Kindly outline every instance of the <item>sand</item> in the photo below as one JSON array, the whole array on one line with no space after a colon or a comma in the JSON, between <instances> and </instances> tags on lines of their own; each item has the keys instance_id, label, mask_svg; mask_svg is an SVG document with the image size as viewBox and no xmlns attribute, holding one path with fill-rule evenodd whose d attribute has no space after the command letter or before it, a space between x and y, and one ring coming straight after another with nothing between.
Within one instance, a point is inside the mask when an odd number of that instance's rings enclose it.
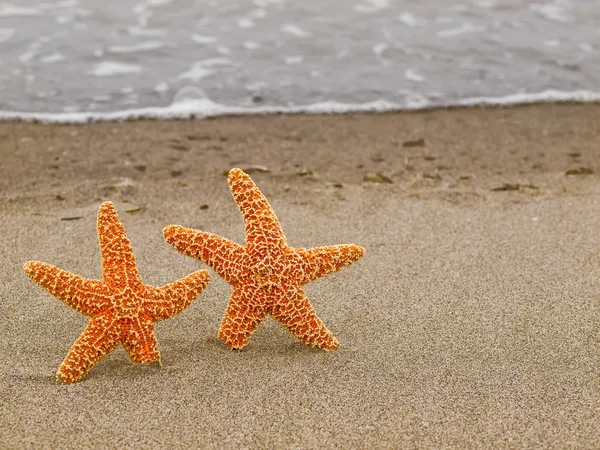
<instances>
[{"instance_id":1,"label":"sand","mask_svg":"<svg viewBox=\"0 0 600 450\"><path fill-rule=\"evenodd\" d=\"M0 447L5 448L291 448L596 448L600 439L600 344L599 340L600 254L600 105L549 104L497 109L456 109L409 113L317 116L292 115L180 121L144 121L74 126L0 122L0 306L0 394ZM308 247L351 242L366 247L365 258L342 271L308 285L306 291L321 318L341 342L341 349L330 353L303 345L270 318L260 326L243 352L231 352L215 337L231 288L211 271L212 283L182 315L156 325L163 366L134 366L121 348L99 363L83 382L72 385L57 384L53 375L87 321L29 280L22 272L22 263L37 258L90 278L100 278L100 260L95 228L96 212L102 200L114 200L135 251L144 282L159 286L203 266L177 253L162 239L162 228L170 223L203 229L243 242L243 221L230 195L223 172L234 167L265 166L269 171L251 170L251 175L274 206L291 246Z\"/></svg>"}]
</instances>

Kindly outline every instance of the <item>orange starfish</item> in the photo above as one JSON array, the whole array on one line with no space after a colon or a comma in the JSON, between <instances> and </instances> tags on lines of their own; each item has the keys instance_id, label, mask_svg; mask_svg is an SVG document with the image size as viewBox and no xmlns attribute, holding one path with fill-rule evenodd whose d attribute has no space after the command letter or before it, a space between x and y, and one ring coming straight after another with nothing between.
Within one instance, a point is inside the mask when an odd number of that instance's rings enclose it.
<instances>
[{"instance_id":1,"label":"orange starfish","mask_svg":"<svg viewBox=\"0 0 600 450\"><path fill-rule=\"evenodd\" d=\"M184 310L204 289L208 283L209 277L207 270L200 270L186 277L158 288L142 284L130 242L111 202L103 202L98 213L97 228L102 259L103 280L88 280L40 261L30 261L23 266L26 274L56 297L75 310L92 318L86 329L73 345L57 373L57 378L69 384L81 380L100 359L122 343L134 363L141 363L161 360L153 323L170 318Z\"/></svg>"},{"instance_id":2,"label":"orange starfish","mask_svg":"<svg viewBox=\"0 0 600 450\"><path fill-rule=\"evenodd\" d=\"M327 274L337 271L361 258L365 252L362 247L351 244L306 249L289 247L278 220L269 203L249 176L240 169L232 169L229 173L229 186L235 201L239 207L245 222L246 243L245 247L217 235L173 225L167 226L164 230L166 240L182 253L202 260L211 267L226 281L234 287L218 335L231 349L240 349L246 345L252 333L268 313L278 321L291 333L307 344L330 350L337 348L339 343L319 318L300 286Z\"/></svg>"}]
</instances>

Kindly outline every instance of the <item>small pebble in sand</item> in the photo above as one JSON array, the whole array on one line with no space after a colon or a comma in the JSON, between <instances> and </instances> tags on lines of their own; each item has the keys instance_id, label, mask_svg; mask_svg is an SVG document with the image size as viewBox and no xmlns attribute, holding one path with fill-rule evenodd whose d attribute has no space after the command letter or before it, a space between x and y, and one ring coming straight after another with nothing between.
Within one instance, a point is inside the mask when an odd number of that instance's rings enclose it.
<instances>
[{"instance_id":1,"label":"small pebble in sand","mask_svg":"<svg viewBox=\"0 0 600 450\"><path fill-rule=\"evenodd\" d=\"M390 178L378 172L372 172L364 176L363 181L367 182L382 183L387 183L392 184L393 182Z\"/></svg>"},{"instance_id":2,"label":"small pebble in sand","mask_svg":"<svg viewBox=\"0 0 600 450\"><path fill-rule=\"evenodd\" d=\"M568 175L585 175L592 174L594 173L593 169L592 169L588 167L581 167L579 168L567 170L565 174Z\"/></svg>"},{"instance_id":3,"label":"small pebble in sand","mask_svg":"<svg viewBox=\"0 0 600 450\"><path fill-rule=\"evenodd\" d=\"M137 208L133 208L125 210L125 213L131 214L136 213L142 211L143 211L144 208L142 207L135 207Z\"/></svg>"},{"instance_id":4,"label":"small pebble in sand","mask_svg":"<svg viewBox=\"0 0 600 450\"><path fill-rule=\"evenodd\" d=\"M425 139L423 138L419 138L421 139L411 140L410 140L403 142L403 147L424 147L425 145Z\"/></svg>"},{"instance_id":5,"label":"small pebble in sand","mask_svg":"<svg viewBox=\"0 0 600 450\"><path fill-rule=\"evenodd\" d=\"M519 190L520 188L520 184L510 184L506 183L501 186L494 188L490 190L496 192L507 191L512 191Z\"/></svg>"},{"instance_id":6,"label":"small pebble in sand","mask_svg":"<svg viewBox=\"0 0 600 450\"><path fill-rule=\"evenodd\" d=\"M271 171L268 167L261 165L250 165L243 168L242 169L244 172L249 173L255 173L259 172L266 173L270 173ZM229 174L229 171L227 171L227 174Z\"/></svg>"},{"instance_id":7,"label":"small pebble in sand","mask_svg":"<svg viewBox=\"0 0 600 450\"><path fill-rule=\"evenodd\" d=\"M188 151L189 149L190 148L186 146L181 144L169 144L169 148L181 151Z\"/></svg>"}]
</instances>

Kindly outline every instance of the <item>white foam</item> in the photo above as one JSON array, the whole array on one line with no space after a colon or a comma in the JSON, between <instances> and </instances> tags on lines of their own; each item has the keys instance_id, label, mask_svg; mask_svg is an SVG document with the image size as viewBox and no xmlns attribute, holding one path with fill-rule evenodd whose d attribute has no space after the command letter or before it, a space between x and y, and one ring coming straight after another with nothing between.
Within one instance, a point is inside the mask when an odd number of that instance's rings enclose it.
<instances>
[{"instance_id":1,"label":"white foam","mask_svg":"<svg viewBox=\"0 0 600 450\"><path fill-rule=\"evenodd\" d=\"M254 50L259 48L260 46L261 45L256 42L252 41L247 41L242 44L245 49L250 50Z\"/></svg>"},{"instance_id":2,"label":"white foam","mask_svg":"<svg viewBox=\"0 0 600 450\"><path fill-rule=\"evenodd\" d=\"M163 119L178 119L194 117L211 117L229 115L246 115L288 113L300 113L323 114L357 112L382 112L406 110L418 110L449 106L504 106L536 103L559 102L600 102L600 92L587 91L583 90L570 92L554 90L548 90L537 93L523 93L513 94L502 97L480 97L463 99L451 104L436 104L421 95L408 96L404 104L395 103L383 100L360 104L352 104L329 101L312 104L287 107L283 106L256 106L250 107L230 106L216 103L199 95L195 98L176 101L165 107L150 107L111 112L77 112L78 108L73 106L63 108L64 113L43 113L0 111L0 120L13 120L38 121L56 123L84 123L92 121L116 121L146 118Z\"/></svg>"},{"instance_id":3,"label":"white foam","mask_svg":"<svg viewBox=\"0 0 600 450\"><path fill-rule=\"evenodd\" d=\"M289 56L284 58L285 63L289 65L292 65L302 63L304 59L304 57L300 55L296 56Z\"/></svg>"},{"instance_id":4,"label":"white foam","mask_svg":"<svg viewBox=\"0 0 600 450\"><path fill-rule=\"evenodd\" d=\"M160 82L154 87L154 91L160 93L165 92L169 90L169 86L167 83L163 81L164 82Z\"/></svg>"},{"instance_id":5,"label":"white foam","mask_svg":"<svg viewBox=\"0 0 600 450\"><path fill-rule=\"evenodd\" d=\"M584 90L573 91L548 90L536 93L517 93L508 95L501 97L476 97L459 100L456 105L465 106L475 106L479 105L496 106L501 106L538 103L561 102L582 102L586 103L595 102L600 102L600 92Z\"/></svg>"},{"instance_id":6,"label":"white foam","mask_svg":"<svg viewBox=\"0 0 600 450\"><path fill-rule=\"evenodd\" d=\"M418 110L427 108L430 104L430 101L424 96L420 94L412 94L407 97L405 101L406 103L406 109L413 110Z\"/></svg>"},{"instance_id":7,"label":"white foam","mask_svg":"<svg viewBox=\"0 0 600 450\"><path fill-rule=\"evenodd\" d=\"M192 67L187 71L181 74L177 77L180 79L187 79L193 81L197 81L201 79L211 75L215 73L213 67L225 65L231 65L231 61L226 58L210 58L205 60L194 63Z\"/></svg>"},{"instance_id":8,"label":"white foam","mask_svg":"<svg viewBox=\"0 0 600 450\"><path fill-rule=\"evenodd\" d=\"M398 20L402 22L405 25L410 27L414 27L417 25L417 21L414 15L408 12L403 12L398 16Z\"/></svg>"},{"instance_id":9,"label":"white foam","mask_svg":"<svg viewBox=\"0 0 600 450\"><path fill-rule=\"evenodd\" d=\"M40 61L43 63L49 64L59 62L65 60L66 60L66 56L58 52L54 52L54 53L40 57Z\"/></svg>"},{"instance_id":10,"label":"white foam","mask_svg":"<svg viewBox=\"0 0 600 450\"><path fill-rule=\"evenodd\" d=\"M47 9L66 8L75 6L79 4L79 0L64 0L56 3L42 3L38 6L42 9Z\"/></svg>"},{"instance_id":11,"label":"white foam","mask_svg":"<svg viewBox=\"0 0 600 450\"><path fill-rule=\"evenodd\" d=\"M129 26L128 29L128 33L133 36L157 37L162 37L167 34L165 30L159 29L151 29L142 27L134 26Z\"/></svg>"},{"instance_id":12,"label":"white foam","mask_svg":"<svg viewBox=\"0 0 600 450\"><path fill-rule=\"evenodd\" d=\"M0 43L6 42L7 41L11 39L14 34L16 30L14 29L0 28Z\"/></svg>"},{"instance_id":13,"label":"white foam","mask_svg":"<svg viewBox=\"0 0 600 450\"><path fill-rule=\"evenodd\" d=\"M529 6L530 9L536 12L547 20L565 23L570 21L571 19L565 12L563 7L557 4L551 3L545 4L533 4Z\"/></svg>"},{"instance_id":14,"label":"white foam","mask_svg":"<svg viewBox=\"0 0 600 450\"><path fill-rule=\"evenodd\" d=\"M209 44L217 42L217 38L213 36L206 36L198 34L193 34L191 37L192 40L197 43L202 45Z\"/></svg>"},{"instance_id":15,"label":"white foam","mask_svg":"<svg viewBox=\"0 0 600 450\"><path fill-rule=\"evenodd\" d=\"M378 43L373 46L373 51L378 58L382 57L383 52L390 47L389 46L387 43Z\"/></svg>"},{"instance_id":16,"label":"white foam","mask_svg":"<svg viewBox=\"0 0 600 450\"><path fill-rule=\"evenodd\" d=\"M33 59L37 54L38 53L37 50L28 50L28 51L24 53L19 56L19 61L22 63L27 63Z\"/></svg>"},{"instance_id":17,"label":"white foam","mask_svg":"<svg viewBox=\"0 0 600 450\"><path fill-rule=\"evenodd\" d=\"M146 0L134 6L133 10L131 11L138 13L140 13L154 7L159 7L171 3L171 0Z\"/></svg>"},{"instance_id":18,"label":"white foam","mask_svg":"<svg viewBox=\"0 0 600 450\"><path fill-rule=\"evenodd\" d=\"M32 16L41 14L40 8L30 7L22 7L10 4L4 3L0 5L0 17L28 16Z\"/></svg>"},{"instance_id":19,"label":"white foam","mask_svg":"<svg viewBox=\"0 0 600 450\"><path fill-rule=\"evenodd\" d=\"M250 18L245 17L243 18L239 18L237 21L237 23L238 27L243 28L252 28L256 25L254 21Z\"/></svg>"},{"instance_id":20,"label":"white foam","mask_svg":"<svg viewBox=\"0 0 600 450\"><path fill-rule=\"evenodd\" d=\"M470 23L466 23L456 28L443 30L438 32L437 35L440 37L452 37L463 34L479 32L484 31L486 27L482 26L474 25Z\"/></svg>"},{"instance_id":21,"label":"white foam","mask_svg":"<svg viewBox=\"0 0 600 450\"><path fill-rule=\"evenodd\" d=\"M497 4L497 0L475 0L475 4L480 7L485 8L494 8Z\"/></svg>"},{"instance_id":22,"label":"white foam","mask_svg":"<svg viewBox=\"0 0 600 450\"><path fill-rule=\"evenodd\" d=\"M286 24L281 26L281 31L288 34L292 35L296 37L300 37L302 38L311 36L311 34L303 30L299 27L295 25L291 24Z\"/></svg>"},{"instance_id":23,"label":"white foam","mask_svg":"<svg viewBox=\"0 0 600 450\"><path fill-rule=\"evenodd\" d=\"M95 66L89 73L92 75L99 77L103 77L127 74L138 73L142 71L142 67L138 65L122 63L114 61L104 61L95 65Z\"/></svg>"},{"instance_id":24,"label":"white foam","mask_svg":"<svg viewBox=\"0 0 600 450\"><path fill-rule=\"evenodd\" d=\"M136 44L130 45L116 45L108 47L108 52L121 54L132 53L142 51L149 51L159 49L165 47L165 45L163 42L153 41L147 41Z\"/></svg>"},{"instance_id":25,"label":"white foam","mask_svg":"<svg viewBox=\"0 0 600 450\"><path fill-rule=\"evenodd\" d=\"M405 78L411 81L418 82L422 82L426 79L421 75L413 68L409 68L405 70Z\"/></svg>"},{"instance_id":26,"label":"white foam","mask_svg":"<svg viewBox=\"0 0 600 450\"><path fill-rule=\"evenodd\" d=\"M378 11L389 7L389 0L364 0L364 3L361 3L354 5L354 10L361 13L373 13Z\"/></svg>"}]
</instances>

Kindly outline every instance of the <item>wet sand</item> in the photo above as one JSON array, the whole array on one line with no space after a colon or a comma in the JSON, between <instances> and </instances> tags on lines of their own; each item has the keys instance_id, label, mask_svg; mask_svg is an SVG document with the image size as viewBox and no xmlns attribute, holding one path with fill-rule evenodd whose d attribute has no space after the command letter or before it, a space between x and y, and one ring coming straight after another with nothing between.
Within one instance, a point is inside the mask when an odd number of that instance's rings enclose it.
<instances>
[{"instance_id":1,"label":"wet sand","mask_svg":"<svg viewBox=\"0 0 600 450\"><path fill-rule=\"evenodd\" d=\"M600 438L600 281L600 105L545 104L510 108L480 108L385 114L253 116L186 121L142 121L71 126L0 122L0 286L0 341L3 363L0 369L0 445L5 448L197 447L202 448L357 448L595 448ZM290 245L304 247L354 242L366 248L365 258L350 267L306 286L306 291L320 317L341 342L340 349L330 353L304 346L269 318L258 328L246 350L232 353L215 337L231 290L213 271L205 293L179 316L156 325L163 366L134 366L121 348L100 362L82 383L63 386L54 380L55 371L88 321L29 280L21 270L25 261L36 258L92 279L102 276L95 226L97 208L104 199L114 201L134 249L144 283L158 286L197 270L203 264L179 254L163 241L162 228L171 223L201 229L243 242L243 222L227 186L226 172L232 167L246 168L277 212Z\"/></svg>"}]
</instances>

